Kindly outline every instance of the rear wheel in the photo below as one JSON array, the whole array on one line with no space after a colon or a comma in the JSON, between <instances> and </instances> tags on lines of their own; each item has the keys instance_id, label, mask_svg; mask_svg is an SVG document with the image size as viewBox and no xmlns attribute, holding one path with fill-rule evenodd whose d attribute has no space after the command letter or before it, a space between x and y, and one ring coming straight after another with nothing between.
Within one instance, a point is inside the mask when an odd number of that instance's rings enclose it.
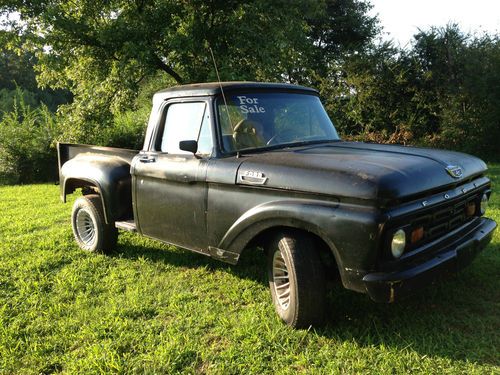
<instances>
[{"instance_id":1,"label":"rear wheel","mask_svg":"<svg viewBox=\"0 0 500 375\"><path fill-rule=\"evenodd\" d=\"M81 249L91 252L108 252L114 249L116 245L118 232L116 228L111 224L106 224L102 205L102 201L99 195L94 194L81 197L76 200L73 206L72 217L72 226L75 239Z\"/></svg>"},{"instance_id":2,"label":"rear wheel","mask_svg":"<svg viewBox=\"0 0 500 375\"><path fill-rule=\"evenodd\" d=\"M271 242L268 248L268 275L272 298L277 312L281 319L291 327L302 328L321 324L324 318L325 304L325 282L324 269L314 245L314 241L306 235L290 232L280 232Z\"/></svg>"}]
</instances>

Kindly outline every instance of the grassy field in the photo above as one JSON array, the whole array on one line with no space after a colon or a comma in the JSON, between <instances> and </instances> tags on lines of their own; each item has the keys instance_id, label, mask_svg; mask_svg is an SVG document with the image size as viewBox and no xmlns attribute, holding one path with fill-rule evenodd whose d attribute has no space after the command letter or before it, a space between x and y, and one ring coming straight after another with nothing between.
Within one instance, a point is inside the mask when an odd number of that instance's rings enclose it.
<instances>
[{"instance_id":1,"label":"grassy field","mask_svg":"<svg viewBox=\"0 0 500 375\"><path fill-rule=\"evenodd\" d=\"M121 235L117 251L110 255L92 255L79 250L74 243L70 226L71 203L64 205L59 201L58 187L53 185L0 187L0 373L13 373L216 373L232 374L345 373L500 373L500 230L496 231L493 241L468 269L446 282L393 305L381 305L371 302L366 296L336 288L329 295L329 323L323 329L293 330L280 323L273 310L261 254L255 252L243 259L243 264L232 267L205 257L126 233ZM500 165L492 165L490 171L496 191L488 215L500 222Z\"/></svg>"}]
</instances>

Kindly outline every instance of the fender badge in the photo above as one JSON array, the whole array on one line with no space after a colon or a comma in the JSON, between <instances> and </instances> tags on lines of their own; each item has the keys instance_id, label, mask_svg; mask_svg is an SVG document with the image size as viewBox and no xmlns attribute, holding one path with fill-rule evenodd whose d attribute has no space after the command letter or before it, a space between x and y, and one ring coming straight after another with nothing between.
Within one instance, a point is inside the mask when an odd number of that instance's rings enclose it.
<instances>
[{"instance_id":1,"label":"fender badge","mask_svg":"<svg viewBox=\"0 0 500 375\"><path fill-rule=\"evenodd\" d=\"M448 165L445 169L448 173L448 174L454 178L458 178L462 177L463 173L463 171L461 167L456 165Z\"/></svg>"},{"instance_id":2,"label":"fender badge","mask_svg":"<svg viewBox=\"0 0 500 375\"><path fill-rule=\"evenodd\" d=\"M241 173L238 176L238 182L243 183L257 185L264 185L268 179L267 178L264 174L264 173L257 171L250 171L248 170Z\"/></svg>"}]
</instances>

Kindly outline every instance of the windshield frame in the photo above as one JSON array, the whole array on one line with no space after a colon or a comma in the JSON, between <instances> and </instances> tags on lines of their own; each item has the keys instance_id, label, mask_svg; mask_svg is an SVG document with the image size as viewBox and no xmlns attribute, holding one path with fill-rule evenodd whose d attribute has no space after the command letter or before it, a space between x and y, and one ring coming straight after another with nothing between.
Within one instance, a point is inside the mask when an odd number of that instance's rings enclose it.
<instances>
[{"instance_id":1,"label":"windshield frame","mask_svg":"<svg viewBox=\"0 0 500 375\"><path fill-rule=\"evenodd\" d=\"M213 101L213 108L216 132L217 144L218 151L224 156L230 156L243 154L258 153L268 151L305 146L305 145L327 143L332 143L341 141L340 137L334 123L330 118L323 105L318 94L314 92L298 90L271 90L247 89L245 90L233 90L224 92L226 99L220 94L216 96ZM228 96L236 94L246 95L251 94L285 94L306 95L316 97L328 118L337 137L336 139L315 139L298 141L286 142L276 144L254 147L243 148L239 150L227 150L224 148L222 123L221 118L221 112L218 110L220 105L225 106ZM230 118L231 127L235 126L233 125L234 119Z\"/></svg>"}]
</instances>

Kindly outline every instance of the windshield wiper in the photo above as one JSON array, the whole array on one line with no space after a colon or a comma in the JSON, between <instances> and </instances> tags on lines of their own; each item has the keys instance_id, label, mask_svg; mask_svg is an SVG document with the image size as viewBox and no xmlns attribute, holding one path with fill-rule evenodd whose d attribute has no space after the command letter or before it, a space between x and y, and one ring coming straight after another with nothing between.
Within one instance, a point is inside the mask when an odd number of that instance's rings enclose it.
<instances>
[{"instance_id":1,"label":"windshield wiper","mask_svg":"<svg viewBox=\"0 0 500 375\"><path fill-rule=\"evenodd\" d=\"M313 144L330 143L340 142L342 140L338 139L333 140L314 140L304 141L285 143L273 145L251 148L247 148L236 151L237 156L248 154L265 152L266 151L271 151L279 149L283 149Z\"/></svg>"}]
</instances>

